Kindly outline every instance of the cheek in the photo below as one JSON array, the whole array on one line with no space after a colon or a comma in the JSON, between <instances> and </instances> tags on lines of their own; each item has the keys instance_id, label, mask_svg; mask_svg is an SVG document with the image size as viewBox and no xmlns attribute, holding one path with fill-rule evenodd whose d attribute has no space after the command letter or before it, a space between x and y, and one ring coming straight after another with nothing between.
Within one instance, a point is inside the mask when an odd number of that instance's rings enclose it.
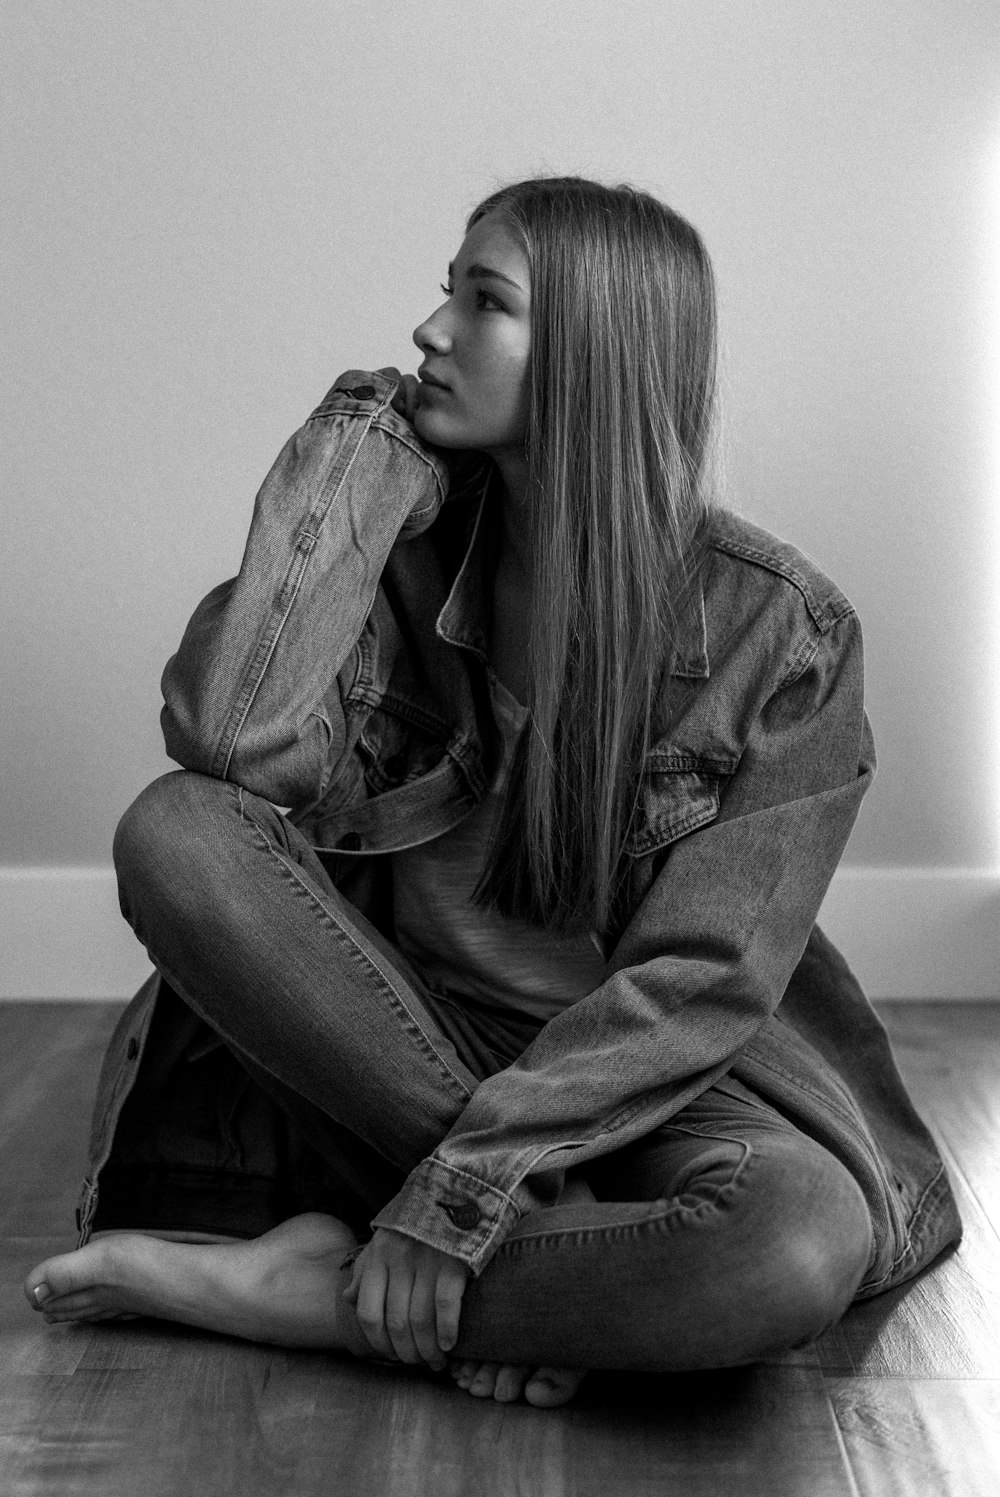
<instances>
[{"instance_id":1,"label":"cheek","mask_svg":"<svg viewBox=\"0 0 1000 1497\"><path fill-rule=\"evenodd\" d=\"M511 367L504 383L502 405L510 420L526 429L530 404L530 384L528 371L523 362L519 362Z\"/></svg>"}]
</instances>

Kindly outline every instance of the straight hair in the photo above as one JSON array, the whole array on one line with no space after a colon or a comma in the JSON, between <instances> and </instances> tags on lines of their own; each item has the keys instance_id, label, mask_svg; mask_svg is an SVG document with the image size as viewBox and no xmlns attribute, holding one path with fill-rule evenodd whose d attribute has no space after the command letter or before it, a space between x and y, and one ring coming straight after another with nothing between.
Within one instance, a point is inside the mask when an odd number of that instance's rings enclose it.
<instances>
[{"instance_id":1,"label":"straight hair","mask_svg":"<svg viewBox=\"0 0 1000 1497\"><path fill-rule=\"evenodd\" d=\"M710 502L716 382L716 304L711 263L698 233L678 213L631 186L608 187L579 178L540 178L505 187L481 202L468 219L469 229L490 213L500 216L522 244L531 274L530 411L527 436L529 523L535 601L528 660L528 722L516 748L475 903L555 930L608 929L629 883L627 844L640 802L644 761L651 745L655 707L661 712L670 671L690 629L693 583L700 569Z\"/></svg>"}]
</instances>

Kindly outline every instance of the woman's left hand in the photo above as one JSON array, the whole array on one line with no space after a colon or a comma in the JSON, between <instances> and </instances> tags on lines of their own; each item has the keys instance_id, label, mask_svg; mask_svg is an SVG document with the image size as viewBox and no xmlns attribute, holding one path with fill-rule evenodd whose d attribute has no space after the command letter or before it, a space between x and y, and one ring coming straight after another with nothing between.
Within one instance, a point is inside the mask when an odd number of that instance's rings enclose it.
<instances>
[{"instance_id":1,"label":"woman's left hand","mask_svg":"<svg viewBox=\"0 0 1000 1497\"><path fill-rule=\"evenodd\" d=\"M393 1230L379 1227L354 1264L351 1282L343 1295L353 1306L365 1338L377 1354L411 1363L423 1362L441 1371L457 1341L461 1303L469 1272L462 1260Z\"/></svg>"}]
</instances>

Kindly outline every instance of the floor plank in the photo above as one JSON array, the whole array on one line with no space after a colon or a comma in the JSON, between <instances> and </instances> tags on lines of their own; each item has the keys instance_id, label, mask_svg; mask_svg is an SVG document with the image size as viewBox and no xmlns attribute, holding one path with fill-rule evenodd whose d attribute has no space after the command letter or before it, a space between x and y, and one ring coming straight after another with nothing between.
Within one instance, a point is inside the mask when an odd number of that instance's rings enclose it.
<instances>
[{"instance_id":1,"label":"floor plank","mask_svg":"<svg viewBox=\"0 0 1000 1497\"><path fill-rule=\"evenodd\" d=\"M164 1333L161 1356L141 1367L117 1364L120 1344L133 1327L99 1330L89 1345L113 1347L102 1366L80 1364L72 1376L41 1375L0 1378L5 1434L0 1446L0 1479L5 1493L56 1493L82 1497L166 1497L170 1494L349 1492L356 1497L489 1497L557 1497L560 1493L645 1497L675 1489L692 1497L742 1497L755 1490L776 1497L854 1497L821 1373L808 1367L766 1367L680 1378L598 1378L577 1405L556 1412L475 1402L443 1381L387 1367L366 1368L334 1357L279 1353L171 1328Z\"/></svg>"},{"instance_id":2,"label":"floor plank","mask_svg":"<svg viewBox=\"0 0 1000 1497\"><path fill-rule=\"evenodd\" d=\"M836 1378L830 1382L831 1397L861 1497L995 1497L1000 1485L1000 1381Z\"/></svg>"},{"instance_id":3,"label":"floor plank","mask_svg":"<svg viewBox=\"0 0 1000 1497\"><path fill-rule=\"evenodd\" d=\"M97 1070L121 1004L0 1005L0 1489L6 1497L160 1497L345 1492L393 1497L500 1497L626 1497L665 1492L811 1497L976 1497L1000 1490L1000 1187L994 1162L1000 1155L1000 1008L981 1004L890 1004L881 1008L914 1099L938 1137L956 1185L967 1230L961 1249L909 1287L856 1307L818 1344L754 1369L666 1378L593 1375L575 1405L551 1412L481 1403L426 1375L309 1353L282 1352L155 1322L46 1328L21 1298L20 1281L30 1264L73 1243L72 1221Z\"/></svg>"}]
</instances>

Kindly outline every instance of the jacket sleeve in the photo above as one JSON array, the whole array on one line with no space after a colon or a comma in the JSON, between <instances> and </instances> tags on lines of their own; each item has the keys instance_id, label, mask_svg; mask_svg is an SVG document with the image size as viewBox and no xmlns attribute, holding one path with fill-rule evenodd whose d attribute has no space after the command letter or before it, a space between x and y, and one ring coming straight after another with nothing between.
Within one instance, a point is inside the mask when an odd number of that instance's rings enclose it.
<instances>
[{"instance_id":1,"label":"jacket sleeve","mask_svg":"<svg viewBox=\"0 0 1000 1497\"><path fill-rule=\"evenodd\" d=\"M285 445L260 490L239 575L215 588L199 605L163 675L161 722L168 754L185 768L233 781L279 805L298 807L319 799L343 750L345 731L338 676L349 663L371 607L390 548L403 528L417 533L431 523L445 497L445 471L388 406L397 382L376 373L349 372L344 374L303 427Z\"/></svg>"},{"instance_id":2,"label":"jacket sleeve","mask_svg":"<svg viewBox=\"0 0 1000 1497\"><path fill-rule=\"evenodd\" d=\"M460 1258L479 1273L524 1212L554 1200L566 1169L624 1146L664 1122L715 1081L779 1003L806 942L874 771L874 749L863 705L862 641L857 617L849 611L813 638L805 663L796 650L788 675L759 712L714 822L675 843L617 945L604 984L550 1021L514 1065L481 1083L442 1144L414 1170L373 1224L399 1230Z\"/></svg>"}]
</instances>

